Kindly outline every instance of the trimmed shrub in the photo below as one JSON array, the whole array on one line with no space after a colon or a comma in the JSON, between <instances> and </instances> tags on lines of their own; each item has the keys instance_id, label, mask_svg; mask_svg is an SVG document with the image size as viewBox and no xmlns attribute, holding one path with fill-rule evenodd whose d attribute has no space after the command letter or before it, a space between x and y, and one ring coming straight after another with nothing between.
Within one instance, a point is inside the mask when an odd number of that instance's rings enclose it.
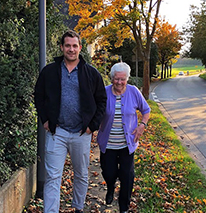
<instances>
[{"instance_id":1,"label":"trimmed shrub","mask_svg":"<svg viewBox=\"0 0 206 213\"><path fill-rule=\"evenodd\" d=\"M26 1L22 0L10 1L1 0L0 5L0 72L0 145L0 186L8 179L14 171L21 167L27 167L34 162L36 158L37 146L36 136L37 134L37 118L33 103L33 95L34 87L39 71L39 51L38 0ZM52 1L47 1L47 26L49 35L47 35L48 42L47 49L47 60L50 61L55 54L59 51L57 40L62 34L65 28L61 20L61 15L58 15L58 11L54 6Z\"/></svg>"}]
</instances>

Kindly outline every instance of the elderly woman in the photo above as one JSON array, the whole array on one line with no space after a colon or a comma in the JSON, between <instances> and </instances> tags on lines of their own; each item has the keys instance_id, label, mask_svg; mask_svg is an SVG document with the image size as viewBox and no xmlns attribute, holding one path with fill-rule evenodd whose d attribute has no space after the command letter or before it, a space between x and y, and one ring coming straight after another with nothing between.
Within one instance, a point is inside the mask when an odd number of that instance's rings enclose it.
<instances>
[{"instance_id":1,"label":"elderly woman","mask_svg":"<svg viewBox=\"0 0 206 213\"><path fill-rule=\"evenodd\" d=\"M100 149L100 160L103 178L105 179L107 185L106 204L112 204L116 180L118 177L120 181L119 204L120 213L126 213L129 208L130 200L133 186L134 176L134 152L138 146L139 139L143 133L148 121L150 112L150 108L138 88L127 83L130 75L130 66L123 61L112 66L111 73L112 84L106 87L107 99L107 106L105 114L98 133L97 139ZM136 112L138 109L142 115L142 119L139 123Z\"/></svg>"}]
</instances>

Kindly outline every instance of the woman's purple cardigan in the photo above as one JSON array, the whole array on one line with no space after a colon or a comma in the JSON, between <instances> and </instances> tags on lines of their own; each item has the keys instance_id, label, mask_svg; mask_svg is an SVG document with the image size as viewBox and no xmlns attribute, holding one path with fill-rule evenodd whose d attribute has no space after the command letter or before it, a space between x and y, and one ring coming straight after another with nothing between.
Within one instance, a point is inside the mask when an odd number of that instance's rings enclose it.
<instances>
[{"instance_id":1,"label":"woman's purple cardigan","mask_svg":"<svg viewBox=\"0 0 206 213\"><path fill-rule=\"evenodd\" d=\"M125 136L130 154L134 152L138 146L139 142L135 143L134 140L134 134L132 134L132 133L137 126L138 124L138 120L136 111L139 110L141 113L143 115L150 112L150 108L148 104L142 94L137 87L127 84L126 89L126 91L121 96L121 104L122 122ZM105 114L101 123L97 138L97 141L99 145L101 152L105 153L108 140L110 132L113 122L115 111L115 107L116 97L112 92L112 85L108 85L110 86L106 86L107 100L107 105Z\"/></svg>"}]
</instances>

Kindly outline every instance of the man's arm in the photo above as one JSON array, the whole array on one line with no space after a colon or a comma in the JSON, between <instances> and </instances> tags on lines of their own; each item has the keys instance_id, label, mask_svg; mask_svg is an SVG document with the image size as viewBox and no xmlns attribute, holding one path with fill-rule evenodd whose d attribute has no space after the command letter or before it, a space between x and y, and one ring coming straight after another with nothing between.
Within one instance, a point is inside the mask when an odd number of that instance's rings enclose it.
<instances>
[{"instance_id":1,"label":"man's arm","mask_svg":"<svg viewBox=\"0 0 206 213\"><path fill-rule=\"evenodd\" d=\"M43 71L42 71L39 76L37 80L37 82L35 86L34 96L35 106L37 110L38 115L40 118L42 122L43 125L47 120L48 122L47 114L46 116L45 103L45 97L44 80L44 76Z\"/></svg>"},{"instance_id":2,"label":"man's arm","mask_svg":"<svg viewBox=\"0 0 206 213\"><path fill-rule=\"evenodd\" d=\"M96 84L96 89L94 95L95 100L96 104L96 110L95 114L88 127L92 132L99 129L100 124L102 120L106 109L107 97L103 80L100 74L98 73L99 74L98 77Z\"/></svg>"}]
</instances>

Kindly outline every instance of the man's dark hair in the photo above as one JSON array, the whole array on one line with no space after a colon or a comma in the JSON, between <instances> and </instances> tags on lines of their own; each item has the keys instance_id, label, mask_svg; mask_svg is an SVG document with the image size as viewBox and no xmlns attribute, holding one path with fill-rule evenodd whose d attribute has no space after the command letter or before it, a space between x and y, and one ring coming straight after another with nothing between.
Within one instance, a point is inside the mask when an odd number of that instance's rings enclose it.
<instances>
[{"instance_id":1,"label":"man's dark hair","mask_svg":"<svg viewBox=\"0 0 206 213\"><path fill-rule=\"evenodd\" d=\"M67 37L71 37L72 38L77 37L79 41L80 46L82 44L81 39L79 34L72 30L68 30L62 37L61 42L62 46L64 43L64 39Z\"/></svg>"}]
</instances>

